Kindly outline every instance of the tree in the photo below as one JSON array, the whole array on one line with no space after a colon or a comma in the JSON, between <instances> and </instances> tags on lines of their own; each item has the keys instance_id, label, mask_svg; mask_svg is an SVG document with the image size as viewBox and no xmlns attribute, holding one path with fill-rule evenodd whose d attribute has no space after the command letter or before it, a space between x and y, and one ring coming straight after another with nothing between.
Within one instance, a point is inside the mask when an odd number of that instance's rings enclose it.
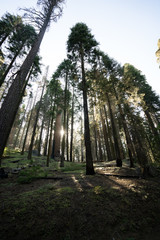
<instances>
[{"instance_id":1,"label":"tree","mask_svg":"<svg viewBox=\"0 0 160 240\"><path fill-rule=\"evenodd\" d=\"M86 159L86 175L90 175L94 174L93 162L91 150L90 132L89 125L88 109L87 92L87 85L85 73L85 60L87 60L90 56L91 55L93 50L98 44L94 37L91 33L86 24L82 23L77 23L71 30L71 32L68 38L67 45L68 53L72 54L72 58L76 61L77 60L79 61L81 66L82 82L83 100L84 116L85 136Z\"/></svg>"},{"instance_id":2,"label":"tree","mask_svg":"<svg viewBox=\"0 0 160 240\"><path fill-rule=\"evenodd\" d=\"M52 146L53 138L52 140L53 130L53 122L57 113L60 111L58 110L62 108L63 90L62 90L60 81L58 79L58 74L60 74L56 71L53 75L51 80L48 86L47 93L50 97L51 104L50 105L48 112L50 116L50 129L48 145L47 163L47 166L49 166L50 157L51 157Z\"/></svg>"},{"instance_id":3,"label":"tree","mask_svg":"<svg viewBox=\"0 0 160 240\"><path fill-rule=\"evenodd\" d=\"M6 13L2 18L2 20L0 20L0 48L1 46L7 38L14 30L19 28L20 26L21 28L22 20L21 16L18 15L16 16L9 13Z\"/></svg>"},{"instance_id":4,"label":"tree","mask_svg":"<svg viewBox=\"0 0 160 240\"><path fill-rule=\"evenodd\" d=\"M61 0L42 0L37 3L42 4L43 10L43 12L40 12L39 19L41 15L42 17L41 27L35 42L32 47L29 53L24 61L13 82L4 101L0 110L0 158L2 157L5 146L11 129L17 112L23 96L22 95L23 90L26 85L25 81L28 73L31 67L35 57L38 51L46 30L51 20L56 20L58 15L59 17L62 11L61 7L61 3L65 1ZM58 13L54 13L57 8L59 11Z\"/></svg>"},{"instance_id":5,"label":"tree","mask_svg":"<svg viewBox=\"0 0 160 240\"><path fill-rule=\"evenodd\" d=\"M21 24L21 27L15 32L12 35L9 39L8 44L7 50L9 59L11 60L4 73L1 77L0 75L0 88L3 83L6 77L13 65L17 57L23 57L27 54L27 50L32 46L37 36L37 35L34 28L32 26L28 25Z\"/></svg>"}]
</instances>

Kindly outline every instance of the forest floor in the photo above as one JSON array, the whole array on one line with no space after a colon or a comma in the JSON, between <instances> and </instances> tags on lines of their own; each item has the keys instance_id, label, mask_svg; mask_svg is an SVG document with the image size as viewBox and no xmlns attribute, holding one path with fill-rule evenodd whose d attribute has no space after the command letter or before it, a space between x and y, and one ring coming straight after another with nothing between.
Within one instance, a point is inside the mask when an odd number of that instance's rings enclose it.
<instances>
[{"instance_id":1,"label":"forest floor","mask_svg":"<svg viewBox=\"0 0 160 240\"><path fill-rule=\"evenodd\" d=\"M3 160L2 167L9 172L8 178L0 179L0 239L3 240L33 240L129 240L160 240L160 176L145 179L141 178L137 169L129 169L126 163L123 168L116 168L113 161L112 163L94 163L96 174L92 176L85 175L85 163L65 163L66 167L59 169L57 163L50 164L48 169L42 164L45 159L41 157L32 162L32 164L28 164L26 158L19 157L15 158L7 158ZM24 169L20 170L20 166L27 167ZM41 167L37 164L41 161Z\"/></svg>"}]
</instances>

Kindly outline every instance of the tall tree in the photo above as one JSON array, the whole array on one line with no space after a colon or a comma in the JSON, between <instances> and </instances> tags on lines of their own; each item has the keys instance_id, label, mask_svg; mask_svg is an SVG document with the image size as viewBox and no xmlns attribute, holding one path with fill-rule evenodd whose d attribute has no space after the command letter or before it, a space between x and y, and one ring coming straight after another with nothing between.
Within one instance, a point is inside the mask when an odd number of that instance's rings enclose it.
<instances>
[{"instance_id":1,"label":"tall tree","mask_svg":"<svg viewBox=\"0 0 160 240\"><path fill-rule=\"evenodd\" d=\"M17 112L19 106L22 99L22 95L23 89L26 85L25 81L28 73L31 67L35 57L38 51L46 30L51 20L56 20L58 15L59 16L60 16L62 12L61 3L65 2L62 0L41 0L37 2L42 5L43 10L44 11L39 13L39 19L41 15L41 27L38 35L35 42L32 47L29 53L24 61L13 82L4 101L0 110L0 158L2 157L5 146L11 129ZM59 13L55 13L55 9L59 9ZM35 12L37 13L36 9Z\"/></svg>"},{"instance_id":2,"label":"tall tree","mask_svg":"<svg viewBox=\"0 0 160 240\"><path fill-rule=\"evenodd\" d=\"M90 133L89 122L88 110L87 91L87 85L85 71L85 60L87 60L90 56L92 54L93 50L98 44L96 40L94 38L86 24L82 23L77 23L71 30L67 43L68 53L72 54L72 58L79 61L81 65L82 82L83 100L84 116L85 136L86 159L86 174L89 175L93 175L94 173L93 161L91 149Z\"/></svg>"}]
</instances>

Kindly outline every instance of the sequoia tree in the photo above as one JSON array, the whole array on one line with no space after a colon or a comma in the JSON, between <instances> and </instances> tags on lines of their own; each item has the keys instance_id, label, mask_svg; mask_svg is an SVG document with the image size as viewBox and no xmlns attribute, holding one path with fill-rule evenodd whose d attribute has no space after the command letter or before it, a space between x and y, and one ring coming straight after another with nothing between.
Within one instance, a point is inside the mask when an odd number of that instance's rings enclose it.
<instances>
[{"instance_id":1,"label":"sequoia tree","mask_svg":"<svg viewBox=\"0 0 160 240\"><path fill-rule=\"evenodd\" d=\"M87 90L87 84L85 70L85 60L89 59L90 55L91 55L93 50L98 44L96 40L94 38L86 24L82 23L77 23L71 30L67 43L68 53L70 53L73 60L78 61L80 62L82 78L82 82L83 100L84 116L85 136L86 159L86 175L90 175L94 174L93 162L91 150L90 132L89 123L88 111Z\"/></svg>"}]
</instances>

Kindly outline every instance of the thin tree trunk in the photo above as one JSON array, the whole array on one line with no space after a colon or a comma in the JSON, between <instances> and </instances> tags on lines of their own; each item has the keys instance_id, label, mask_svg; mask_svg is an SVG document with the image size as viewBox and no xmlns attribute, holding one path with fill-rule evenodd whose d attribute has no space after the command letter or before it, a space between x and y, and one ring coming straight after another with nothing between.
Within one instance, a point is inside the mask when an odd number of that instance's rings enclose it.
<instances>
[{"instance_id":1,"label":"thin tree trunk","mask_svg":"<svg viewBox=\"0 0 160 240\"><path fill-rule=\"evenodd\" d=\"M48 125L47 132L45 140L44 149L43 156L46 156L47 154L48 142L49 132L50 124L50 120L51 120L49 116Z\"/></svg>"},{"instance_id":2,"label":"thin tree trunk","mask_svg":"<svg viewBox=\"0 0 160 240\"><path fill-rule=\"evenodd\" d=\"M30 103L30 99L29 99L26 109L22 118L21 123L18 129L18 132L16 134L16 138L14 144L14 149L17 145L17 143L20 133L20 132L22 128L23 123L26 116L26 113L28 109Z\"/></svg>"},{"instance_id":3,"label":"thin tree trunk","mask_svg":"<svg viewBox=\"0 0 160 240\"><path fill-rule=\"evenodd\" d=\"M98 145L99 151L99 161L103 161L103 158L102 147L100 135L99 129L97 129Z\"/></svg>"},{"instance_id":4,"label":"thin tree trunk","mask_svg":"<svg viewBox=\"0 0 160 240\"><path fill-rule=\"evenodd\" d=\"M85 75L84 62L83 50L82 49L81 56L81 62L82 76L83 94L83 101L84 113L84 117L85 135L85 139L86 157L86 175L91 175L95 174L93 165L93 161L91 149L90 133L89 122L88 110L87 93L87 87Z\"/></svg>"},{"instance_id":5,"label":"thin tree trunk","mask_svg":"<svg viewBox=\"0 0 160 240\"><path fill-rule=\"evenodd\" d=\"M33 113L33 112L35 105L37 97L38 90L38 86L37 88L36 95L35 96L33 105L30 115L28 122L27 129L26 130L25 137L23 143L22 150L21 151L21 155L24 155L24 151L26 143L27 138L30 125Z\"/></svg>"},{"instance_id":6,"label":"thin tree trunk","mask_svg":"<svg viewBox=\"0 0 160 240\"><path fill-rule=\"evenodd\" d=\"M129 132L126 121L124 113L122 109L121 104L118 104L118 106L121 118L124 131L126 139L128 150L129 157L130 161L130 167L134 167L134 159L136 159L136 156L133 146ZM118 100L118 96L115 88L113 85L113 87L115 94L117 100Z\"/></svg>"},{"instance_id":7,"label":"thin tree trunk","mask_svg":"<svg viewBox=\"0 0 160 240\"><path fill-rule=\"evenodd\" d=\"M41 154L41 146L42 140L42 136L44 125L45 119L45 115L43 115L43 120L42 121L40 133L39 137L38 146L38 156L42 155Z\"/></svg>"},{"instance_id":8,"label":"thin tree trunk","mask_svg":"<svg viewBox=\"0 0 160 240\"><path fill-rule=\"evenodd\" d=\"M49 167L50 158L51 154L52 146L52 137L53 127L54 113L55 106L54 104L53 110L53 114L51 118L50 133L48 145L48 149L47 160L47 167Z\"/></svg>"},{"instance_id":9,"label":"thin tree trunk","mask_svg":"<svg viewBox=\"0 0 160 240\"><path fill-rule=\"evenodd\" d=\"M68 77L66 73L65 86L64 101L64 109L63 128L64 133L62 139L62 149L61 158L60 167L64 167L64 162L65 158L64 154L65 156L65 145L66 129L66 119L67 103L67 91L68 81Z\"/></svg>"},{"instance_id":10,"label":"thin tree trunk","mask_svg":"<svg viewBox=\"0 0 160 240\"><path fill-rule=\"evenodd\" d=\"M111 161L112 160L110 148L108 139L108 135L107 130L103 116L102 111L102 109L100 109L100 114L102 123L103 131L104 138L105 142L106 149L108 158L108 161Z\"/></svg>"},{"instance_id":11,"label":"thin tree trunk","mask_svg":"<svg viewBox=\"0 0 160 240\"><path fill-rule=\"evenodd\" d=\"M83 120L82 122L83 118L81 116L81 162L84 162L84 156L83 149L84 147L83 140L82 136L84 135L83 132Z\"/></svg>"},{"instance_id":12,"label":"thin tree trunk","mask_svg":"<svg viewBox=\"0 0 160 240\"><path fill-rule=\"evenodd\" d=\"M107 112L106 107L105 105L104 108L105 118L107 130L108 134L109 142L111 150L111 160L115 159L116 157L115 156L115 152L114 145L111 132L111 127L109 125L108 118L107 114L108 116Z\"/></svg>"},{"instance_id":13,"label":"thin tree trunk","mask_svg":"<svg viewBox=\"0 0 160 240\"><path fill-rule=\"evenodd\" d=\"M93 119L94 125L93 129L94 133L95 147L96 160L98 161L98 151L97 138L97 124L96 123L94 111L94 106L93 108Z\"/></svg>"},{"instance_id":14,"label":"thin tree trunk","mask_svg":"<svg viewBox=\"0 0 160 240\"><path fill-rule=\"evenodd\" d=\"M66 137L66 151L67 161L69 161L69 113L67 109L67 121L66 126L67 124L66 129L66 134L67 132Z\"/></svg>"},{"instance_id":15,"label":"thin tree trunk","mask_svg":"<svg viewBox=\"0 0 160 240\"><path fill-rule=\"evenodd\" d=\"M73 139L74 125L74 96L75 98L74 90L74 86L73 88L73 92L72 96L73 94L72 103L72 109L71 124L71 129L70 144L70 162L72 162L73 158L72 160L73 155L72 157L73 149Z\"/></svg>"},{"instance_id":16,"label":"thin tree trunk","mask_svg":"<svg viewBox=\"0 0 160 240\"><path fill-rule=\"evenodd\" d=\"M106 97L107 97L108 104L110 115L112 127L113 134L115 146L116 156L116 161L117 167L122 167L122 162L120 154L120 151L118 143L118 138L115 125L113 114L110 101L108 94L109 93L106 93Z\"/></svg>"},{"instance_id":17,"label":"thin tree trunk","mask_svg":"<svg viewBox=\"0 0 160 240\"><path fill-rule=\"evenodd\" d=\"M45 77L43 86L41 94L41 99L40 97L39 105L37 109L35 121L32 134L31 140L28 153L28 160L31 160L32 156L32 152L34 141L36 131L38 120L40 110L42 102L42 99L45 87L46 81L46 77Z\"/></svg>"},{"instance_id":18,"label":"thin tree trunk","mask_svg":"<svg viewBox=\"0 0 160 240\"><path fill-rule=\"evenodd\" d=\"M60 143L61 137L60 133L61 127L61 120L62 114L58 112L56 119L55 127L54 138L54 157L55 159L60 157Z\"/></svg>"},{"instance_id":19,"label":"thin tree trunk","mask_svg":"<svg viewBox=\"0 0 160 240\"><path fill-rule=\"evenodd\" d=\"M18 131L14 145L14 149L16 147L19 135L23 124L23 122L25 118L26 113L29 106L30 98L29 98L27 107L26 108L24 115L22 119L22 121L20 126L18 130ZM32 68L29 74L26 82L28 82L31 76L32 72L33 69ZM24 90L25 92L25 87Z\"/></svg>"}]
</instances>

